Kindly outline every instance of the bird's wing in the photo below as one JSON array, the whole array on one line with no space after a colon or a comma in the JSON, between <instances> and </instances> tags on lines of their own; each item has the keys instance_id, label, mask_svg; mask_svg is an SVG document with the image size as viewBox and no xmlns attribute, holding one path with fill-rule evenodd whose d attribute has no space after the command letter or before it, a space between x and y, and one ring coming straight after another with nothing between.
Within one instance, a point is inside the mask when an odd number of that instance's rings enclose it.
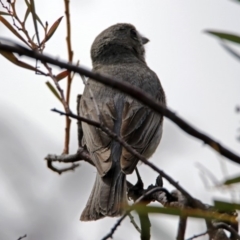
<instances>
[{"instance_id":1,"label":"bird's wing","mask_svg":"<svg viewBox=\"0 0 240 240\"><path fill-rule=\"evenodd\" d=\"M134 149L138 152L145 155L146 157L150 157L155 150L161 138L161 125L162 117L147 107L141 104L137 101L127 96L124 97L123 109L120 114L122 118L117 120L119 114L119 110L117 106L117 95L114 99L108 98L105 99L104 103L99 103L98 105L102 120L105 126L116 133L117 133ZM84 137L89 151L98 170L100 175L105 175L110 169L112 165L112 154L121 154L120 160L120 164L123 172L127 174L133 171L139 159L133 156L123 147L121 153L113 149L112 139L100 129L85 123L81 123L84 131ZM96 121L100 120L92 100L87 101L87 98L81 98L81 116ZM115 126L117 122L120 122L119 126Z\"/></svg>"},{"instance_id":2,"label":"bird's wing","mask_svg":"<svg viewBox=\"0 0 240 240\"><path fill-rule=\"evenodd\" d=\"M97 114L96 107L90 95L89 88L91 88L104 124L112 131L119 135L138 152L142 154L147 158L151 156L155 150L161 138L162 132L162 116L156 113L136 100L113 88L106 86L90 79L85 89L81 99L80 108L80 114L85 117L99 122L99 117ZM127 174L133 171L139 159L135 157L113 140L105 133L101 130L82 122L85 141L88 149L91 155L100 175L103 176L111 169L113 162L120 162L121 170ZM131 68L124 69L118 68L111 70L111 65L100 72L119 77L118 78L129 82L140 87L149 94L152 93L152 97L161 102L165 102L163 90L161 90L160 82L155 74L149 70L145 74L145 70L140 68L136 70ZM134 81L137 72L138 82Z\"/></svg>"},{"instance_id":3,"label":"bird's wing","mask_svg":"<svg viewBox=\"0 0 240 240\"><path fill-rule=\"evenodd\" d=\"M82 122L82 126L84 134L84 141L93 159L94 163L97 168L100 175L103 176L108 172L112 165L111 156L111 138L105 133L100 129L90 125ZM101 114L101 119L108 128L113 131L114 125L114 117L115 115L114 108L115 110L113 101L109 98L105 98L103 102L98 102L98 96L96 96L97 107ZM85 93L81 99L80 110L80 116L99 122L99 117L97 114L96 106L91 98L88 94L87 86L85 89Z\"/></svg>"},{"instance_id":4,"label":"bird's wing","mask_svg":"<svg viewBox=\"0 0 240 240\"><path fill-rule=\"evenodd\" d=\"M141 154L148 158L152 155L156 148L161 138L162 132L162 117L147 107L141 104L137 101L129 97L126 97L123 111L121 131L121 135L126 142L134 149ZM122 149L121 164L121 168L126 174L131 173L134 169L139 159L138 159L131 154L124 148Z\"/></svg>"}]
</instances>

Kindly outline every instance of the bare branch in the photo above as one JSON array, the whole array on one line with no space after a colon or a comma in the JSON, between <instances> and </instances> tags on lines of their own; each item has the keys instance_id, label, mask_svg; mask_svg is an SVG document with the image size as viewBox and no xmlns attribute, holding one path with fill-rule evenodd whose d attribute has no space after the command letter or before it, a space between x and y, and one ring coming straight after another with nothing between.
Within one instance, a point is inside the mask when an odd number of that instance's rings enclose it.
<instances>
[{"instance_id":1,"label":"bare branch","mask_svg":"<svg viewBox=\"0 0 240 240\"><path fill-rule=\"evenodd\" d=\"M230 226L225 223L219 222L221 223L214 223L213 225L215 232L216 230L215 236L213 236L213 239L216 240L228 240L230 239L239 240L240 238L239 234ZM208 230L204 232L193 236L185 240L192 240L199 237L203 236L209 233L213 229L208 229ZM234 238L228 238L224 232L223 229L224 229L230 232L233 237Z\"/></svg>"},{"instance_id":2,"label":"bare branch","mask_svg":"<svg viewBox=\"0 0 240 240\"><path fill-rule=\"evenodd\" d=\"M185 233L187 224L187 217L185 216L180 216L179 219L178 230L176 239L179 240L184 240Z\"/></svg>"},{"instance_id":3,"label":"bare branch","mask_svg":"<svg viewBox=\"0 0 240 240\"><path fill-rule=\"evenodd\" d=\"M70 15L69 2L71 1L67 0L64 0L65 7L66 23L67 31L67 35L66 39L68 52L68 58L69 62L72 62L73 58L73 52L71 44L71 30Z\"/></svg>"},{"instance_id":4,"label":"bare branch","mask_svg":"<svg viewBox=\"0 0 240 240\"><path fill-rule=\"evenodd\" d=\"M88 151L81 147L80 146L77 152L77 153L69 155L70 154L60 155L50 154L45 157L45 161L46 160L50 162L56 162L71 163L83 160L87 162L93 166L95 166L88 152Z\"/></svg>"},{"instance_id":5,"label":"bare branch","mask_svg":"<svg viewBox=\"0 0 240 240\"><path fill-rule=\"evenodd\" d=\"M73 53L71 39L71 30L70 13L70 9L69 5L70 1L68 0L64 0L65 8L66 22L67 34L66 39L68 55L68 62L71 63L72 63L73 59ZM63 153L67 154L69 151L70 134L70 130L71 122L70 118L66 116L65 122L66 120L65 131L65 137L64 148ZM73 74L71 77L70 71L67 78L66 98L67 105L70 101L70 96L72 80L73 80Z\"/></svg>"},{"instance_id":6,"label":"bare branch","mask_svg":"<svg viewBox=\"0 0 240 240\"><path fill-rule=\"evenodd\" d=\"M240 236L237 231L234 230L231 226L226 224L226 223L221 222L219 223L214 223L214 227L218 229L224 229L228 231L232 234L233 238L230 238L236 240L240 240Z\"/></svg>"},{"instance_id":7,"label":"bare branch","mask_svg":"<svg viewBox=\"0 0 240 240\"><path fill-rule=\"evenodd\" d=\"M52 165L52 161L47 161L47 167L53 171L58 173L59 175L63 173L64 172L72 170L73 171L80 165L78 164L74 164L73 162L72 166L60 169L57 168Z\"/></svg>"},{"instance_id":8,"label":"bare branch","mask_svg":"<svg viewBox=\"0 0 240 240\"><path fill-rule=\"evenodd\" d=\"M136 223L133 216L132 216L130 212L128 215L130 219L130 221L138 232L141 233L141 230Z\"/></svg>"},{"instance_id":9,"label":"bare branch","mask_svg":"<svg viewBox=\"0 0 240 240\"><path fill-rule=\"evenodd\" d=\"M208 231L205 231L205 232L198 234L195 235L185 240L193 240L194 239L208 234Z\"/></svg>"}]
</instances>

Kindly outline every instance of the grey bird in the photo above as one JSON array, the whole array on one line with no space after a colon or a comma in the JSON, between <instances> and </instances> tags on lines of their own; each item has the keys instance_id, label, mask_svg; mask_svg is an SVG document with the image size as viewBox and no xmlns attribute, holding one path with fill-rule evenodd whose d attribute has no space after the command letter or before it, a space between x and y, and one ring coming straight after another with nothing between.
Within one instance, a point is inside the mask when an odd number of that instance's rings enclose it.
<instances>
[{"instance_id":1,"label":"grey bird","mask_svg":"<svg viewBox=\"0 0 240 240\"><path fill-rule=\"evenodd\" d=\"M81 116L90 119L101 122L112 131L120 136L137 151L148 159L154 153L161 139L162 131L163 117L131 97L117 90L102 84L92 79L88 79L81 99L79 112ZM97 173L94 185L86 206L81 215L80 220L85 221L97 220L106 216L113 217L123 214L123 205L127 204L126 191L126 174L131 174L134 170L139 160L131 154L119 143L112 139L98 128L82 122L83 138L83 143L87 148L96 167ZM128 82L134 86L139 87L157 101L164 105L166 104L164 91L157 76L147 65L145 61L145 52L144 45L149 41L146 37L141 36L133 25L124 23L119 23L108 28L99 34L94 41L91 48L91 56L94 72L106 75L115 79Z\"/></svg>"}]
</instances>

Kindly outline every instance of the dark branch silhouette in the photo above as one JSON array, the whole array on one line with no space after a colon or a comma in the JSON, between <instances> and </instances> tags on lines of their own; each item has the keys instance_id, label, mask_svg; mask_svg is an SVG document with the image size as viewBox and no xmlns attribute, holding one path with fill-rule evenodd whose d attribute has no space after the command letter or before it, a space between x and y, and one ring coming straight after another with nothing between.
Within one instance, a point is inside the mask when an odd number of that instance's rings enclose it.
<instances>
[{"instance_id":1,"label":"dark branch silhouette","mask_svg":"<svg viewBox=\"0 0 240 240\"><path fill-rule=\"evenodd\" d=\"M79 166L79 164L77 164L71 163L73 164L69 167L61 168L62 169L56 168L56 167L52 165L52 161L48 161L47 163L47 167L53 171L58 173L59 175L63 173L63 172L72 171L70 170L75 171L73 170Z\"/></svg>"},{"instance_id":2,"label":"dark branch silhouette","mask_svg":"<svg viewBox=\"0 0 240 240\"><path fill-rule=\"evenodd\" d=\"M18 240L22 240L22 239L27 237L27 234L26 234L22 236L17 239Z\"/></svg>"},{"instance_id":3,"label":"dark branch silhouette","mask_svg":"<svg viewBox=\"0 0 240 240\"><path fill-rule=\"evenodd\" d=\"M240 240L240 236L236 230L229 225L221 222L222 223L214 223L213 225L215 230L219 230L218 231L215 238L213 239L226 240L230 239L233 240ZM192 240L205 235L208 234L211 229L208 230L204 232L193 236L185 240ZM223 231L223 228L224 229L230 232L231 235L229 239L227 236Z\"/></svg>"}]
</instances>

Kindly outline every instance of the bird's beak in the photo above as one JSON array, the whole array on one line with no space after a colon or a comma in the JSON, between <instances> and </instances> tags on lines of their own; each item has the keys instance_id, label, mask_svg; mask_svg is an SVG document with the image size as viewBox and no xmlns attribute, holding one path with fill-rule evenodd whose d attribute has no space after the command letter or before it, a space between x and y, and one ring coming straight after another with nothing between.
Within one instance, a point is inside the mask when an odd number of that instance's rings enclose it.
<instances>
[{"instance_id":1,"label":"bird's beak","mask_svg":"<svg viewBox=\"0 0 240 240\"><path fill-rule=\"evenodd\" d=\"M149 42L150 40L148 38L141 36L142 42L142 44L145 44Z\"/></svg>"}]
</instances>

